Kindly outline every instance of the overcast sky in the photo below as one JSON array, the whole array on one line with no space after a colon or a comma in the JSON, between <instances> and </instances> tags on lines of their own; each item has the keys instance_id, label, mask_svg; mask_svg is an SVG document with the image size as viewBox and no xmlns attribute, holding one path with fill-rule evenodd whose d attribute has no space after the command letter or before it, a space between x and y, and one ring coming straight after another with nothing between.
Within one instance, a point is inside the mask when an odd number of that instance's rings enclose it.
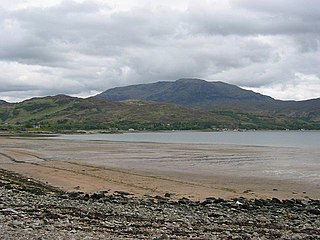
<instances>
[{"instance_id":1,"label":"overcast sky","mask_svg":"<svg viewBox=\"0 0 320 240\"><path fill-rule=\"evenodd\" d=\"M53 95L61 93L81 97L89 96L113 87L133 84L154 82L160 80L174 80L186 77L195 77L213 81L223 81L278 98L299 100L320 97L320 0L162 0L89 0L85 1L55 0L0 0L0 99L15 101L37 96Z\"/></svg>"}]
</instances>

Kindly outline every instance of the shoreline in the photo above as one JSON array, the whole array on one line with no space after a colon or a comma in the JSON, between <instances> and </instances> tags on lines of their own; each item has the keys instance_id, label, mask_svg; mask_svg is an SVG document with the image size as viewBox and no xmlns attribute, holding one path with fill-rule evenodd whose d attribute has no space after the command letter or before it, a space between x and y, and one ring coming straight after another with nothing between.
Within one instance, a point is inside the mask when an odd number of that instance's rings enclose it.
<instances>
[{"instance_id":1,"label":"shoreline","mask_svg":"<svg viewBox=\"0 0 320 240\"><path fill-rule=\"evenodd\" d=\"M223 132L320 132L320 129L225 129L217 130L211 129L183 130L136 130L132 131L128 130L109 131L102 129L96 129L92 130L76 130L54 131L49 131L51 130L45 131L0 131L0 137L12 137L19 136L30 137L34 136L54 137L61 135L80 135L103 134L114 134L135 133L159 133L182 132L216 132L214 133Z\"/></svg>"},{"instance_id":2,"label":"shoreline","mask_svg":"<svg viewBox=\"0 0 320 240\"><path fill-rule=\"evenodd\" d=\"M0 239L7 239L65 239L202 239L317 239L320 233L319 228L320 200L306 200L292 199L288 200L270 199L255 199L235 198L228 200L217 198L208 198L202 201L193 201L187 198L172 200L170 196L146 196L138 198L125 192L119 191L112 194L105 192L99 192L88 194L81 192L65 192L33 179L29 179L12 172L0 170Z\"/></svg>"},{"instance_id":3,"label":"shoreline","mask_svg":"<svg viewBox=\"0 0 320 240\"><path fill-rule=\"evenodd\" d=\"M81 191L89 193L108 190L112 192L123 191L129 192L137 196L152 195L163 196L167 193L173 193L173 198L177 199L184 197L194 200L203 200L209 197L221 197L227 199L238 197L244 197L249 199L260 198L270 198L289 199L293 198L308 199L320 199L320 193L317 183L313 184L309 182L271 178L265 178L254 174L254 169L246 169L252 165L239 166L235 168L223 162L213 167L205 165L201 168L195 165L192 159L196 161L207 161L211 158L216 161L216 155L221 155L218 160L233 155L249 154L249 158L258 158L261 154L261 148L234 148L211 145L144 143L132 143L100 141L96 142L88 141L41 139L20 139L0 138L0 144L4 147L0 148L0 168L15 172L59 188L64 191Z\"/></svg>"},{"instance_id":4,"label":"shoreline","mask_svg":"<svg viewBox=\"0 0 320 240\"><path fill-rule=\"evenodd\" d=\"M215 132L191 131L176 131L172 132L162 131L157 132L129 132L121 134L67 134L56 137L56 139L67 140L83 140L121 142L153 143L197 144L222 145L254 146L270 147L285 147L308 148L318 148L317 142L320 141L320 135L315 131L253 131L239 132L235 131ZM305 138L303 142L301 142L301 138Z\"/></svg>"}]
</instances>

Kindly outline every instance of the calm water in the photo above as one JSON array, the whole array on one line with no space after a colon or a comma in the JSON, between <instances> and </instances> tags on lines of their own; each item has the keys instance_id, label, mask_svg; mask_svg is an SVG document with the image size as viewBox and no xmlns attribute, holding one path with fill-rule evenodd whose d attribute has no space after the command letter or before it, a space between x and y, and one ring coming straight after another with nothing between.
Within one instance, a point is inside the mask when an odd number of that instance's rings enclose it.
<instances>
[{"instance_id":1,"label":"calm water","mask_svg":"<svg viewBox=\"0 0 320 240\"><path fill-rule=\"evenodd\" d=\"M237 132L225 131L227 132L205 132L183 131L176 131L172 132L142 132L118 134L99 134L77 135L62 135L58 137L59 139L98 140L118 141L139 142L177 143L189 143L212 144L226 144L239 145L262 146L294 147L309 148L319 148L320 144L320 131L259 131Z\"/></svg>"},{"instance_id":2,"label":"calm water","mask_svg":"<svg viewBox=\"0 0 320 240\"><path fill-rule=\"evenodd\" d=\"M115 144L111 149L102 146L98 153L94 150L74 152L74 159L78 159L101 165L123 168L127 168L151 172L155 170L165 173L178 172L208 176L214 176L223 172L225 176L256 177L268 179L288 180L294 182L303 182L318 189L320 185L320 131L259 131L237 132L208 132L176 131L174 132L153 132L114 134L61 135L59 139L90 140L98 140L98 144L106 144L102 140L129 142L127 145ZM130 145L131 142L180 143L194 143L194 145L185 145L177 147L177 145L162 145L142 144ZM60 156L62 160L68 156Z\"/></svg>"}]
</instances>

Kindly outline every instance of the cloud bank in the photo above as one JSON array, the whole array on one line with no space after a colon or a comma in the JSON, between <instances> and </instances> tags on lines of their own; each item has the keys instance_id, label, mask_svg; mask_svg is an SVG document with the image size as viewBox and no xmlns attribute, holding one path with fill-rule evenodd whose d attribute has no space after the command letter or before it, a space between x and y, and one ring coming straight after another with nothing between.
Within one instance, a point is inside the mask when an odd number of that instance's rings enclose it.
<instances>
[{"instance_id":1,"label":"cloud bank","mask_svg":"<svg viewBox=\"0 0 320 240\"><path fill-rule=\"evenodd\" d=\"M163 80L174 80L184 77L197 77L212 81L223 81L270 95L274 98L299 100L320 97L320 10L318 0L279 0L259 1L250 0L208 1L202 0L176 1L128 0L98 1L70 1L2 0L0 6L0 99L16 101L36 96L53 95L62 93L77 96L88 96L105 90L112 87Z\"/></svg>"}]
</instances>

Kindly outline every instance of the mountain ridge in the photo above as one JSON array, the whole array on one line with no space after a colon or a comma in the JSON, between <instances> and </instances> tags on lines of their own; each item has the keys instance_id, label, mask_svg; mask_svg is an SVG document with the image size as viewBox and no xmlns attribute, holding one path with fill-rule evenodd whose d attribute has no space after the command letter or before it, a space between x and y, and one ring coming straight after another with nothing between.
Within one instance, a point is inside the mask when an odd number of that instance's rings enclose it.
<instances>
[{"instance_id":1,"label":"mountain ridge","mask_svg":"<svg viewBox=\"0 0 320 240\"><path fill-rule=\"evenodd\" d=\"M95 96L95 97L99 98L103 98L111 100L123 100L130 99L151 100L158 101L164 97L159 94L168 94L174 92L175 96L177 92L185 92L186 90L193 91L192 93L201 93L205 93L204 97L219 98L223 97L224 98L228 97L231 98L264 98L270 100L275 100L268 96L248 90L242 89L238 86L219 81L211 82L206 81L201 79L193 78L185 78L174 81L160 81L153 83L140 84L121 87L112 88L105 91ZM122 91L127 91L123 95ZM215 89L210 89L211 86ZM197 95L198 98L202 96ZM174 103L178 102L176 99Z\"/></svg>"},{"instance_id":2,"label":"mountain ridge","mask_svg":"<svg viewBox=\"0 0 320 240\"><path fill-rule=\"evenodd\" d=\"M316 119L320 119L320 98L312 99L301 101L287 101L275 99L269 96L254 92L254 91L243 89L237 86L219 81L215 82L209 82L201 79L193 78L185 78L174 81L163 81L152 83L133 85L123 87L111 88L93 97L117 101L121 100L134 99L159 102L183 105L186 106L200 108L207 110L216 109L227 109L283 114L294 116L302 116Z\"/></svg>"},{"instance_id":3,"label":"mountain ridge","mask_svg":"<svg viewBox=\"0 0 320 240\"><path fill-rule=\"evenodd\" d=\"M320 99L313 99L302 101L285 101L277 100L265 95L248 90L242 89L237 86L222 82L209 82L198 79L181 79L174 82L163 81L150 84L144 84L115 88L95 96L87 98L78 98L60 94L55 96L37 97L17 103L0 102L0 129L5 130L16 129L20 130L38 128L56 131L64 130L97 129L104 129L110 132L114 129L127 130L131 128L138 130L179 130L230 129L276 129L280 130L289 129L295 130L302 129L320 129ZM104 94L106 92L112 96L113 100L105 99Z\"/></svg>"},{"instance_id":4,"label":"mountain ridge","mask_svg":"<svg viewBox=\"0 0 320 240\"><path fill-rule=\"evenodd\" d=\"M24 131L29 129L38 131L40 130L57 131L102 129L107 131L135 129L136 130L176 130L249 129L276 129L280 130L289 129L320 129L320 121L314 121L302 118L293 118L289 116L269 114L251 113L240 111L221 110L209 111L173 104L136 100L111 101L102 99L90 98L85 99L81 98L72 97L65 95L52 96L32 98L19 103L5 104L0 104L0 130L15 130Z\"/></svg>"}]
</instances>

